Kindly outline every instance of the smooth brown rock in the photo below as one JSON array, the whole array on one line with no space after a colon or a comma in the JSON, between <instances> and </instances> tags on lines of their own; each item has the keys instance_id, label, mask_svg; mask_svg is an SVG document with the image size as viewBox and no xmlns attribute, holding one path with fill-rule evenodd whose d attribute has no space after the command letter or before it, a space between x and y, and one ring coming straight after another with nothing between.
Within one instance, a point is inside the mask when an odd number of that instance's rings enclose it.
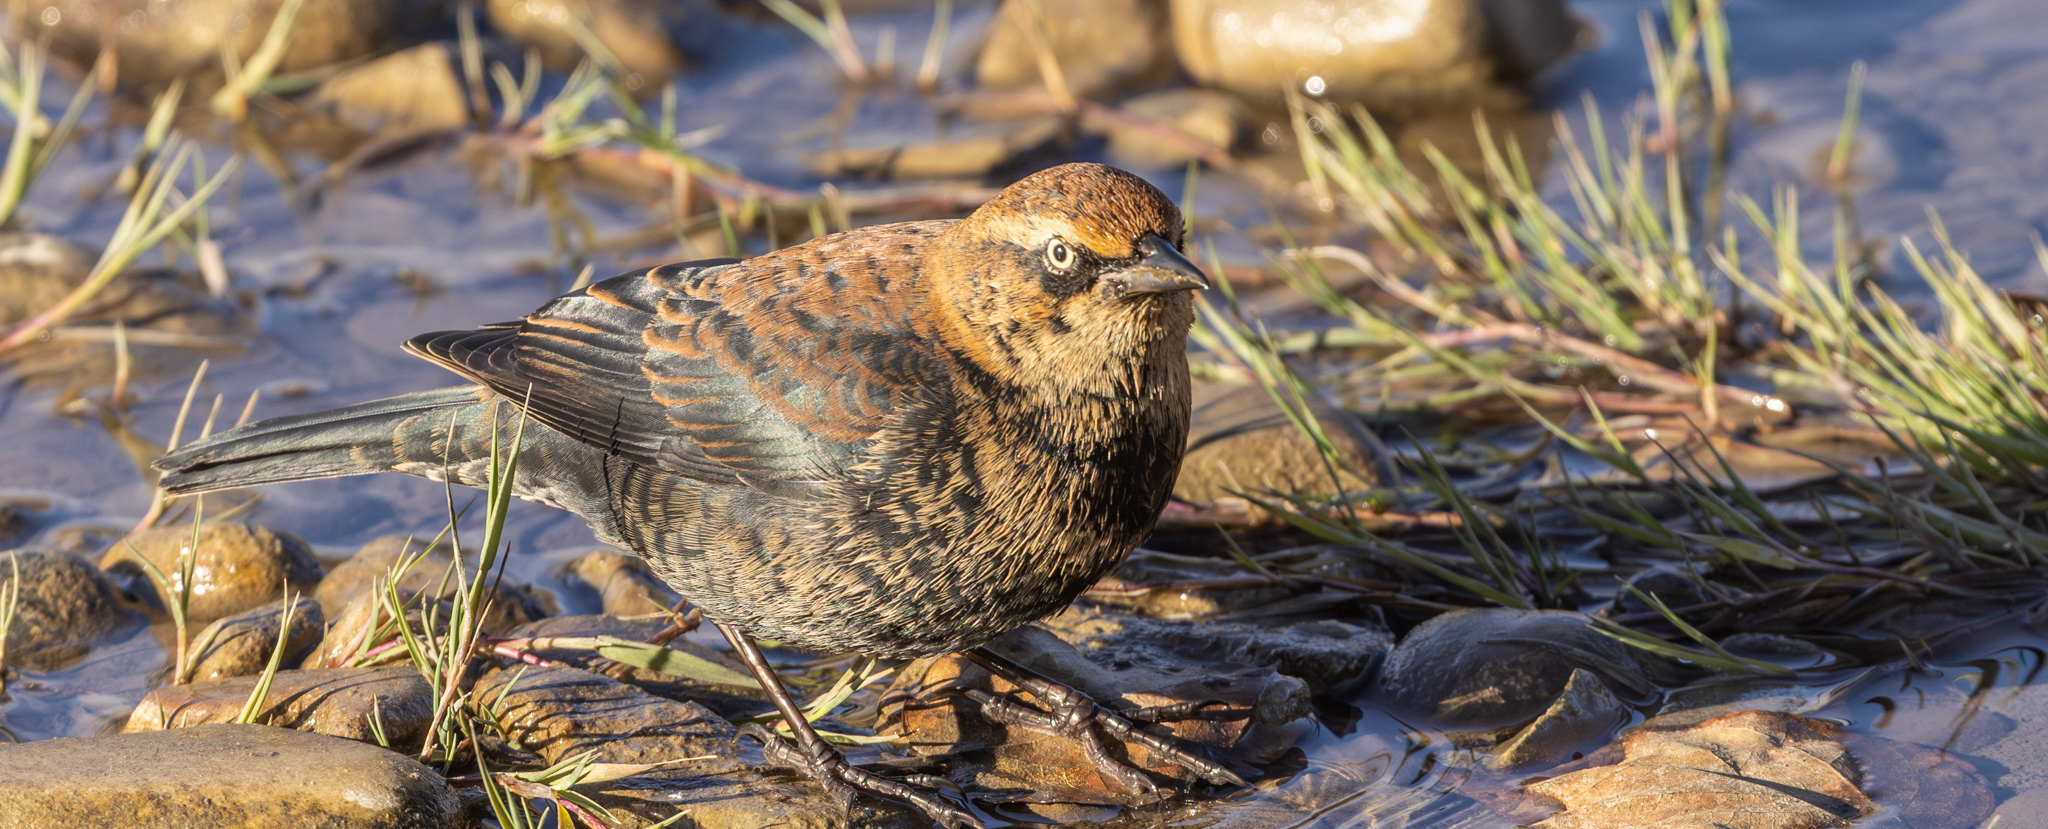
<instances>
[{"instance_id":1,"label":"smooth brown rock","mask_svg":"<svg viewBox=\"0 0 2048 829\"><path fill-rule=\"evenodd\" d=\"M1007 125L999 132L958 137L936 142L912 142L880 147L856 147L827 150L805 155L805 163L813 171L826 176L867 176L901 179L941 178L979 178L987 175L998 166L1027 151L1041 147L1058 135L1062 128L1058 119L1047 117Z\"/></svg>"},{"instance_id":2,"label":"smooth brown rock","mask_svg":"<svg viewBox=\"0 0 2048 829\"><path fill-rule=\"evenodd\" d=\"M409 665L369 669L286 670L277 673L256 719L262 724L371 743L377 742L378 721L391 747L419 747L429 726L434 704L431 689L415 668ZM183 728L234 721L255 689L257 677L240 678L160 688L146 696L126 723L124 733Z\"/></svg>"},{"instance_id":3,"label":"smooth brown rock","mask_svg":"<svg viewBox=\"0 0 2048 829\"><path fill-rule=\"evenodd\" d=\"M492 26L521 45L538 50L547 66L565 72L584 60L587 54L573 33L572 19L587 29L615 57L628 73L640 75L640 85L650 88L683 69L688 63L669 35L670 27L686 25L693 15L682 4L660 0L486 0L485 9Z\"/></svg>"},{"instance_id":4,"label":"smooth brown rock","mask_svg":"<svg viewBox=\"0 0 2048 829\"><path fill-rule=\"evenodd\" d=\"M970 687L1003 695L1017 690L957 655L918 660L905 666L883 702L883 718L916 754L947 755L947 776L969 790L1029 792L1033 801L1134 806L1146 797L1100 775L1077 741L990 722L964 694ZM1216 755L1246 755L1287 743L1283 727L1309 715L1308 688L1299 680L1260 667L1213 674L1194 669L1180 674L1144 668L1114 671L1097 666L1046 630L1028 626L999 638L988 646L1040 673L1068 684L1113 710L1212 700L1219 702L1186 719L1169 722L1161 732ZM1156 759L1143 746L1127 745L1128 762L1161 777L1185 780L1187 770Z\"/></svg>"},{"instance_id":5,"label":"smooth brown rock","mask_svg":"<svg viewBox=\"0 0 2048 829\"><path fill-rule=\"evenodd\" d=\"M1227 152L1236 141L1245 117L1244 107L1233 94L1215 90L1184 88L1148 93L1124 101L1119 107L1124 111L1179 133L1212 150ZM1202 157L1200 152L1181 138L1099 117L1084 119L1083 128L1107 134L1109 153L1120 165L1141 167L1161 167L1182 165Z\"/></svg>"},{"instance_id":6,"label":"smooth brown rock","mask_svg":"<svg viewBox=\"0 0 2048 829\"><path fill-rule=\"evenodd\" d=\"M1174 58L1168 41L1168 15L1163 0L1040 0L1047 42L1073 95L1095 97L1163 82L1174 73ZM1038 53L1028 27L1036 25L1025 0L1006 0L994 19L976 64L976 82L989 89L1016 89L1042 86Z\"/></svg>"},{"instance_id":7,"label":"smooth brown rock","mask_svg":"<svg viewBox=\"0 0 2048 829\"><path fill-rule=\"evenodd\" d=\"M703 757L687 764L689 768L711 772L743 769L746 752L739 742L737 729L698 704L660 698L612 679L573 667L525 667L496 669L484 675L475 686L471 700L490 707L512 742L552 763L588 750L598 750L597 762L648 763Z\"/></svg>"},{"instance_id":8,"label":"smooth brown rock","mask_svg":"<svg viewBox=\"0 0 2048 829\"><path fill-rule=\"evenodd\" d=\"M470 115L464 92L445 44L426 44L397 52L347 69L324 82L308 101L311 106L332 106L342 120L369 133L456 129L468 125Z\"/></svg>"},{"instance_id":9,"label":"smooth brown rock","mask_svg":"<svg viewBox=\"0 0 2048 829\"><path fill-rule=\"evenodd\" d=\"M891 827L916 825L900 807L868 797L857 800L853 815L846 815L817 785L796 775L765 769L758 748L739 739L737 729L699 705L658 698L600 675L572 667L522 667L494 669L476 683L472 703L489 705L514 745L552 762L595 749L597 762L650 763L681 761L592 794L609 809L627 809L651 823L685 810L694 826L731 828L768 826L822 829L829 827Z\"/></svg>"},{"instance_id":10,"label":"smooth brown rock","mask_svg":"<svg viewBox=\"0 0 2048 829\"><path fill-rule=\"evenodd\" d=\"M39 670L53 669L84 655L93 643L110 632L125 613L104 574L83 561L63 552L33 549L0 553L0 584L14 579L19 567L19 595L16 618L5 634L5 658L8 665Z\"/></svg>"},{"instance_id":11,"label":"smooth brown rock","mask_svg":"<svg viewBox=\"0 0 2048 829\"><path fill-rule=\"evenodd\" d=\"M211 725L165 732L51 740L15 745L0 744L0 825L22 829L72 829L80 827L283 829L441 829L455 825L461 803L438 774L406 757L357 742L259 725Z\"/></svg>"},{"instance_id":12,"label":"smooth brown rock","mask_svg":"<svg viewBox=\"0 0 2048 829\"><path fill-rule=\"evenodd\" d=\"M1358 491L1381 485L1386 476L1380 443L1354 415L1317 398L1309 400L1309 409L1344 461L1333 470L1312 438L1300 429L1262 388L1248 387L1229 391L1197 407L1193 412L1189 446L1173 491L1176 499L1205 508L1227 501L1243 500L1237 493L1269 498L1274 495L1335 494L1340 484L1344 491ZM1277 519L1255 507L1245 514L1256 523L1268 523Z\"/></svg>"},{"instance_id":13,"label":"smooth brown rock","mask_svg":"<svg viewBox=\"0 0 2048 829\"><path fill-rule=\"evenodd\" d=\"M1182 65L1197 82L1234 91L1252 100L1279 103L1282 90L1382 107L1409 108L1478 100L1487 90L1497 71L1487 52L1485 19L1473 0L1426 0L1398 3L1381 0L1172 0L1173 40Z\"/></svg>"},{"instance_id":14,"label":"smooth brown rock","mask_svg":"<svg viewBox=\"0 0 2048 829\"><path fill-rule=\"evenodd\" d=\"M279 664L288 669L303 660L322 640L325 625L319 604L301 595L293 595L289 633L283 631L286 605L285 600L217 620L191 640L202 648L196 653L189 679L195 683L259 674L265 669L282 634L286 640Z\"/></svg>"},{"instance_id":15,"label":"smooth brown rock","mask_svg":"<svg viewBox=\"0 0 2048 829\"><path fill-rule=\"evenodd\" d=\"M597 591L601 598L601 609L604 614L621 617L661 613L675 606L681 599L674 591L652 574L644 561L636 556L623 554L610 550L597 550L579 557L569 564L570 575Z\"/></svg>"},{"instance_id":16,"label":"smooth brown rock","mask_svg":"<svg viewBox=\"0 0 2048 829\"><path fill-rule=\"evenodd\" d=\"M119 82L128 89L159 89L178 77L194 76L206 86L220 82L223 50L232 50L239 62L246 62L263 40L284 0L59 0L55 2L12 3L14 31L26 39L47 40L53 53L84 67L96 61L105 39L112 38ZM277 73L290 75L368 55L385 42L399 0L305 0L293 23Z\"/></svg>"},{"instance_id":17,"label":"smooth brown rock","mask_svg":"<svg viewBox=\"0 0 2048 829\"><path fill-rule=\"evenodd\" d=\"M262 526L231 521L204 524L199 532L191 600L187 613L188 623L204 623L280 600L287 585L294 591L303 591L320 581L322 574L309 546L293 534ZM126 577L132 590L159 608L167 608L182 589L182 574L178 562L181 552L191 546L194 534L189 526L167 526L140 531L111 546L100 559L100 568ZM158 595L158 588L135 558L138 554L150 560L169 581L169 596Z\"/></svg>"},{"instance_id":18,"label":"smooth brown rock","mask_svg":"<svg viewBox=\"0 0 2048 829\"><path fill-rule=\"evenodd\" d=\"M403 594L433 592L439 598L448 599L454 597L457 587L449 571L454 566L445 546L437 547L423 557L418 557L427 540L413 540L406 536L383 536L366 544L348 559L335 566L312 595L339 623L350 603L365 593L382 592L385 579L401 558L418 558L399 579L398 586ZM494 583L488 589L484 627L487 633L497 634L546 615L548 610L541 602L524 590ZM474 553L465 552L465 575L473 579L477 574Z\"/></svg>"},{"instance_id":19,"label":"smooth brown rock","mask_svg":"<svg viewBox=\"0 0 2048 829\"><path fill-rule=\"evenodd\" d=\"M1383 628L1328 619L1282 624L1169 620L1091 609L1076 604L1040 624L1079 650L1090 661L1116 670L1135 667L1196 669L1270 667L1282 674L1307 681L1312 688L1323 689L1360 678L1392 647L1392 636Z\"/></svg>"},{"instance_id":20,"label":"smooth brown rock","mask_svg":"<svg viewBox=\"0 0 2048 829\"><path fill-rule=\"evenodd\" d=\"M86 277L96 257L84 248L55 236L37 233L0 233L0 326L11 327L54 305Z\"/></svg>"}]
</instances>

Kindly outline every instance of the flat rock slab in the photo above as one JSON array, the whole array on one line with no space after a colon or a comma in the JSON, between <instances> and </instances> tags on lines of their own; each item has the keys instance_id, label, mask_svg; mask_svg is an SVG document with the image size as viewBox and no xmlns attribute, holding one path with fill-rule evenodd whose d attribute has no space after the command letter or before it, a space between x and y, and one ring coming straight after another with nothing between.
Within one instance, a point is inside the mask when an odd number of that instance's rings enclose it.
<instances>
[{"instance_id":1,"label":"flat rock slab","mask_svg":"<svg viewBox=\"0 0 2048 829\"><path fill-rule=\"evenodd\" d=\"M277 672L258 716L263 724L367 742L374 741L380 727L392 747L419 747L429 726L433 709L432 690L414 667L408 665L369 669L326 669ZM255 689L258 677L241 678L158 688L143 699L124 727L127 733L183 728L234 721Z\"/></svg>"},{"instance_id":2,"label":"flat rock slab","mask_svg":"<svg viewBox=\"0 0 2048 829\"><path fill-rule=\"evenodd\" d=\"M410 759L372 745L309 733L255 725L209 725L169 731L0 745L0 825L25 829L66 829L90 826L244 829L437 829L453 825L461 810L458 800L438 774Z\"/></svg>"}]
</instances>

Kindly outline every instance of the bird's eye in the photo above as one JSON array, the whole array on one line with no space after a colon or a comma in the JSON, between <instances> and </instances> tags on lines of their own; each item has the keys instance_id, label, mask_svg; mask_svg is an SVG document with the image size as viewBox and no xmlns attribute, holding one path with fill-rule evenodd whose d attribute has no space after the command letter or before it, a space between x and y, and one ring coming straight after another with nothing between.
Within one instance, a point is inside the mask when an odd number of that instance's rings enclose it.
<instances>
[{"instance_id":1,"label":"bird's eye","mask_svg":"<svg viewBox=\"0 0 2048 829\"><path fill-rule=\"evenodd\" d=\"M1066 271L1075 265L1076 257L1073 251L1059 239L1054 239L1049 245L1046 251L1046 261L1055 271Z\"/></svg>"}]
</instances>

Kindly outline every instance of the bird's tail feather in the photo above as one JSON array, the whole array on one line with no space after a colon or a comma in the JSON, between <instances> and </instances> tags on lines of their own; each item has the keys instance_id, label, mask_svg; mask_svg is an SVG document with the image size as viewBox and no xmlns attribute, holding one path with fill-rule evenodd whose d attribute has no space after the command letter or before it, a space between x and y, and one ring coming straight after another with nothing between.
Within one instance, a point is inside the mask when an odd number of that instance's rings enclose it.
<instances>
[{"instance_id":1,"label":"bird's tail feather","mask_svg":"<svg viewBox=\"0 0 2048 829\"><path fill-rule=\"evenodd\" d=\"M473 466L479 443L487 454L490 425L504 419L499 429L509 429L517 419L516 409L475 386L462 386L409 394L316 413L275 418L248 424L194 443L160 458L154 465L165 472L159 485L174 495L230 488L400 470L437 478L436 470ZM468 483L466 474L455 473L456 482Z\"/></svg>"}]
</instances>

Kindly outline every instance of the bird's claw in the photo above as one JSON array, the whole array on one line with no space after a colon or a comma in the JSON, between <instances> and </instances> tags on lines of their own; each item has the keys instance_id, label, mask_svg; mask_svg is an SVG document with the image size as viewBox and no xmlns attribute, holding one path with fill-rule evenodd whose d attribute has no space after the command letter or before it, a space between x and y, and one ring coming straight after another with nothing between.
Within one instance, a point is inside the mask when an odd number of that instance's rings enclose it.
<instances>
[{"instance_id":1,"label":"bird's claw","mask_svg":"<svg viewBox=\"0 0 2048 829\"><path fill-rule=\"evenodd\" d=\"M1156 723L1187 719L1219 700L1200 700L1120 712L1107 708L1077 689L1044 676L984 648L969 654L976 662L1040 700L1048 710L1040 711L1013 699L978 690L966 692L991 720L1075 740L1100 774L1138 795L1145 802L1156 802L1164 797L1148 773L1115 757L1104 742L1104 733L1127 744L1141 746L1158 759L1186 769L1211 785L1249 787L1246 781L1222 766L1196 755L1177 741L1141 730L1132 721Z\"/></svg>"},{"instance_id":2,"label":"bird's claw","mask_svg":"<svg viewBox=\"0 0 2048 829\"><path fill-rule=\"evenodd\" d=\"M912 775L906 783L885 778L854 765L835 751L813 754L804 751L802 747L758 724L743 727L742 733L762 741L764 758L778 765L802 768L846 811L850 812L857 793L864 792L904 803L914 808L935 824L946 829L986 829L978 819L937 792L938 779L929 775Z\"/></svg>"}]
</instances>

